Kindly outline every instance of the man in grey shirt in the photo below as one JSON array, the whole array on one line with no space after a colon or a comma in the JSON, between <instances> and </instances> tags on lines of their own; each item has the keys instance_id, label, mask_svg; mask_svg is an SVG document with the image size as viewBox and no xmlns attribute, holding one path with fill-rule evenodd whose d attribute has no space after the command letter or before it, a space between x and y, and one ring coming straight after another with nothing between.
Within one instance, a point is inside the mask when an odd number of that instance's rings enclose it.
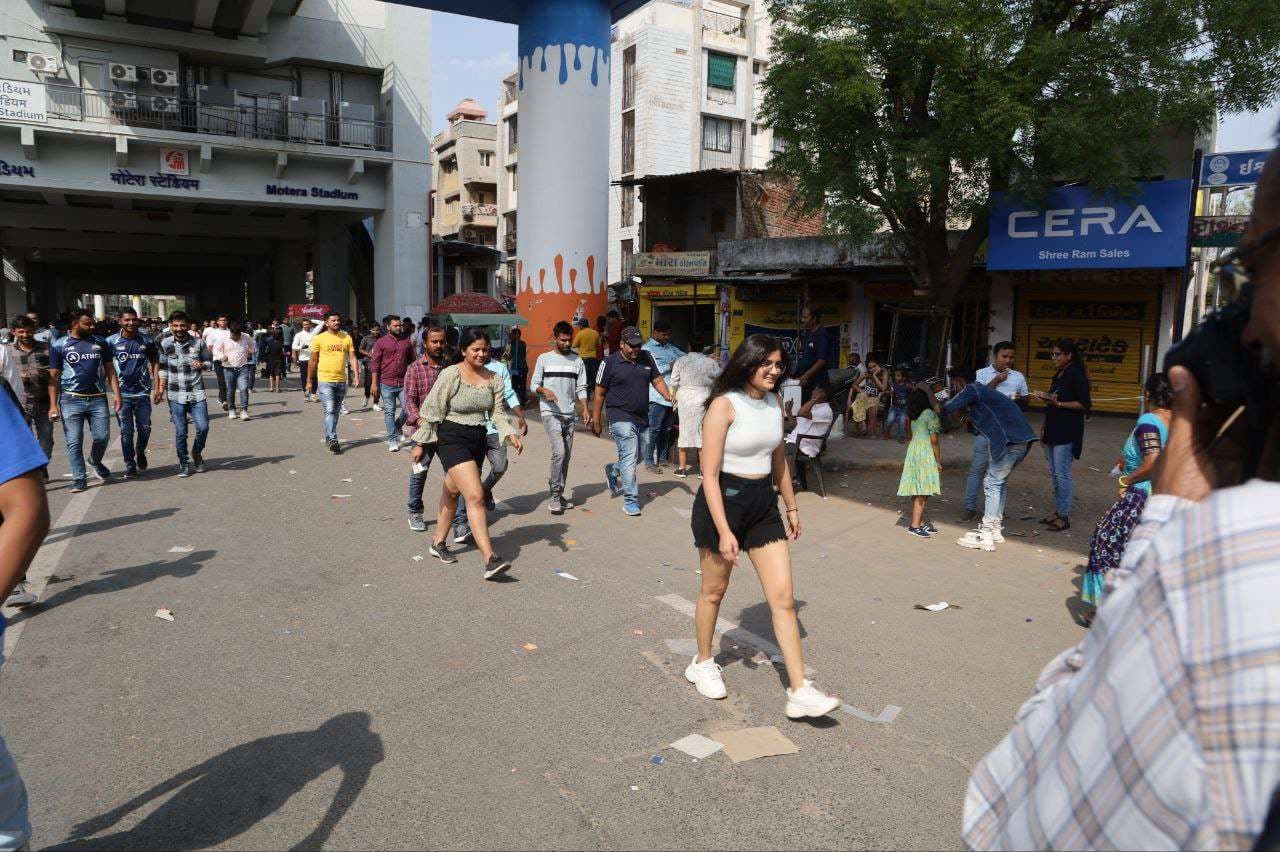
<instances>
[{"instance_id":1,"label":"man in grey shirt","mask_svg":"<svg viewBox=\"0 0 1280 852\"><path fill-rule=\"evenodd\" d=\"M575 431L576 405L586 426L590 427L592 420L586 405L587 393L587 376L584 360L572 351L573 328L567 321L560 321L553 328L555 349L543 353L537 358L532 377L531 389L539 397L541 418L548 437L551 454L549 481L551 514L559 515L574 505L563 496Z\"/></svg>"}]
</instances>

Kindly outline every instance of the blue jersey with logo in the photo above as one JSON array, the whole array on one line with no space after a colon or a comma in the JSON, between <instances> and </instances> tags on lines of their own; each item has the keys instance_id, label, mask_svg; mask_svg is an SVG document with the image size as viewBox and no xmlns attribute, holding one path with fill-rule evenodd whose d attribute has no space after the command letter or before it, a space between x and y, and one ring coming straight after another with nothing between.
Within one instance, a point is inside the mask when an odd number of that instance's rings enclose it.
<instances>
[{"instance_id":1,"label":"blue jersey with logo","mask_svg":"<svg viewBox=\"0 0 1280 852\"><path fill-rule=\"evenodd\" d=\"M122 396L129 397L145 397L150 395L152 389L150 365L158 361L158 351L153 343L139 335L131 339L117 333L107 339L116 365Z\"/></svg>"},{"instance_id":2,"label":"blue jersey with logo","mask_svg":"<svg viewBox=\"0 0 1280 852\"><path fill-rule=\"evenodd\" d=\"M106 395L107 385L104 371L108 368L104 360L111 357L111 351L105 341L96 336L82 339L69 334L53 342L50 347L50 369L61 370L60 386L62 392L78 395Z\"/></svg>"}]
</instances>

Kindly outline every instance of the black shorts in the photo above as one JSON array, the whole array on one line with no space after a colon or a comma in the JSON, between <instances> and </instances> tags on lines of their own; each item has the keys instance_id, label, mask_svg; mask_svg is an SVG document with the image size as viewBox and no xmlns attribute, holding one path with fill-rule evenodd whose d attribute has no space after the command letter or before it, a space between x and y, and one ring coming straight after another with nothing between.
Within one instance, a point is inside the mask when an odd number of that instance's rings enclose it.
<instances>
[{"instance_id":1,"label":"black shorts","mask_svg":"<svg viewBox=\"0 0 1280 852\"><path fill-rule=\"evenodd\" d=\"M470 461L475 462L478 468L482 466L487 453L487 428L483 425L474 426L459 424L446 419L440 425L437 431L438 436L436 457L440 459L443 468L447 471L457 465Z\"/></svg>"},{"instance_id":2,"label":"black shorts","mask_svg":"<svg viewBox=\"0 0 1280 852\"><path fill-rule=\"evenodd\" d=\"M758 479L748 479L721 472L719 479L726 518L741 550L750 550L787 538L777 504L777 496L771 476ZM704 486L697 493L692 511L691 522L695 547L718 551L720 546L719 535L705 499Z\"/></svg>"}]
</instances>

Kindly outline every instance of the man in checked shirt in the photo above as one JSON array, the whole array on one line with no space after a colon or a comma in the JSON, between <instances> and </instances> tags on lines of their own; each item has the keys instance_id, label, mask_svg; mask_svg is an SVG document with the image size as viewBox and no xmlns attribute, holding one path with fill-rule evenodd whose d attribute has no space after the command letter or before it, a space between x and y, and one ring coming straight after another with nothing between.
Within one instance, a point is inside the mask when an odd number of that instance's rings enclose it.
<instances>
[{"instance_id":1,"label":"man in checked shirt","mask_svg":"<svg viewBox=\"0 0 1280 852\"><path fill-rule=\"evenodd\" d=\"M157 406L168 395L171 418L174 428L174 442L179 464L178 477L189 477L192 471L202 473L205 469L202 453L206 442L209 426L206 394L203 384L203 372L212 363L212 355L201 337L190 335L187 315L181 311L175 311L170 316L171 335L160 342L159 381L153 400ZM188 417L195 423L196 435L189 460L187 450Z\"/></svg>"},{"instance_id":2,"label":"man in checked shirt","mask_svg":"<svg viewBox=\"0 0 1280 852\"><path fill-rule=\"evenodd\" d=\"M1230 462L1206 450L1214 431L1200 426L1201 392L1190 371L1175 366L1168 375L1175 394L1168 440L1157 464L1152 494L1086 640L1049 663L1007 737L973 770L965 802L962 839L976 849L1251 849L1267 827L1262 847L1275 848L1280 798L1274 799L1280 779L1280 488L1274 467L1280 450L1280 418L1272 418L1261 468L1266 477L1223 488ZM1236 253L1236 263L1253 283L1254 300L1242 343L1259 353L1274 389L1280 386L1280 153L1273 151L1257 187L1253 214Z\"/></svg>"}]
</instances>

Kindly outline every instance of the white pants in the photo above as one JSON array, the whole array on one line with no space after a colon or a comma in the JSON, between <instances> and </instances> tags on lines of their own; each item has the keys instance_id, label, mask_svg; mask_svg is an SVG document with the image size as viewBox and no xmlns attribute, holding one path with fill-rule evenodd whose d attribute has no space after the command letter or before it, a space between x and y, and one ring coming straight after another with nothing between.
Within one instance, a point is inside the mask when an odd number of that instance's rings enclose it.
<instances>
[{"instance_id":1,"label":"white pants","mask_svg":"<svg viewBox=\"0 0 1280 852\"><path fill-rule=\"evenodd\" d=\"M0 850L16 850L28 848L31 836L31 828L28 816L28 802L27 793L19 773L18 768L2 738L0 738ZM0 656L0 664L4 658Z\"/></svg>"}]
</instances>

